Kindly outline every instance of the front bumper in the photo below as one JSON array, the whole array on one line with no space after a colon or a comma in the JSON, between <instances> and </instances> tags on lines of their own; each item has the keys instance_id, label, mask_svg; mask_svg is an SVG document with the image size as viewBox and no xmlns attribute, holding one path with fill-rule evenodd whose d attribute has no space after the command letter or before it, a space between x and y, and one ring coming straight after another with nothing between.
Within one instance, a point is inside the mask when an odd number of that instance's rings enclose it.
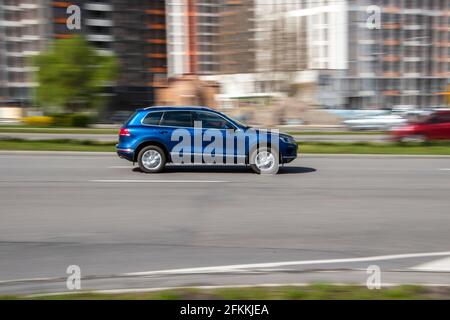
<instances>
[{"instance_id":1,"label":"front bumper","mask_svg":"<svg viewBox=\"0 0 450 320\"><path fill-rule=\"evenodd\" d=\"M296 159L298 155L297 154L298 146L295 142L295 144L288 144L286 148L283 151L281 155L281 163L289 163Z\"/></svg>"}]
</instances>

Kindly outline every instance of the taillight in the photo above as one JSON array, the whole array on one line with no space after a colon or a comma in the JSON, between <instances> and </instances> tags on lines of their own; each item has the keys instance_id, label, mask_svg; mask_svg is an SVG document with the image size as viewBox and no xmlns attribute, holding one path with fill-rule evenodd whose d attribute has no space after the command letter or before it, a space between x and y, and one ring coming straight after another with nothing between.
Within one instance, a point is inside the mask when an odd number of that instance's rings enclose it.
<instances>
[{"instance_id":1,"label":"taillight","mask_svg":"<svg viewBox=\"0 0 450 320\"><path fill-rule=\"evenodd\" d=\"M131 135L128 129L126 128L121 128L119 132L119 136L129 136Z\"/></svg>"}]
</instances>

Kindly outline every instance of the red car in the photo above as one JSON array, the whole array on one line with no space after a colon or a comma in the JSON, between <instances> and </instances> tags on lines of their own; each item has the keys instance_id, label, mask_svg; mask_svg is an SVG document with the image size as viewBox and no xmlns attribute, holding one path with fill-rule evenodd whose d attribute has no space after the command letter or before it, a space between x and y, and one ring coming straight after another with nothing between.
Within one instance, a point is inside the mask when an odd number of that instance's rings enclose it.
<instances>
[{"instance_id":1,"label":"red car","mask_svg":"<svg viewBox=\"0 0 450 320\"><path fill-rule=\"evenodd\" d=\"M412 123L409 123L403 126L395 128L391 131L391 136L394 141L413 141L420 142L434 140L450 140L450 110L440 110L433 113L424 119L420 121Z\"/></svg>"}]
</instances>

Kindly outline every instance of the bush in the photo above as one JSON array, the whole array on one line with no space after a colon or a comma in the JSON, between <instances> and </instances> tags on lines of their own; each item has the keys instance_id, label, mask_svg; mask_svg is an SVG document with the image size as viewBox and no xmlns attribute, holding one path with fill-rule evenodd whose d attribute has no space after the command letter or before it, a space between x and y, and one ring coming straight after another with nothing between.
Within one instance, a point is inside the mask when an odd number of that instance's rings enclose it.
<instances>
[{"instance_id":1,"label":"bush","mask_svg":"<svg viewBox=\"0 0 450 320\"><path fill-rule=\"evenodd\" d=\"M54 120L53 117L45 116L29 116L31 117L26 117L22 119L23 123L30 126L48 126L52 125Z\"/></svg>"},{"instance_id":2,"label":"bush","mask_svg":"<svg viewBox=\"0 0 450 320\"><path fill-rule=\"evenodd\" d=\"M91 125L92 120L90 116L82 114L75 114L74 116L73 114L71 121L71 125L75 127L88 127L90 123Z\"/></svg>"},{"instance_id":3,"label":"bush","mask_svg":"<svg viewBox=\"0 0 450 320\"><path fill-rule=\"evenodd\" d=\"M92 122L92 118L89 116L85 114L58 114L52 116L54 120L53 122L53 126L60 127L88 127Z\"/></svg>"},{"instance_id":4,"label":"bush","mask_svg":"<svg viewBox=\"0 0 450 320\"><path fill-rule=\"evenodd\" d=\"M70 127L71 125L71 115L69 114L54 114L56 115L52 115L53 121L52 125L58 127Z\"/></svg>"}]
</instances>

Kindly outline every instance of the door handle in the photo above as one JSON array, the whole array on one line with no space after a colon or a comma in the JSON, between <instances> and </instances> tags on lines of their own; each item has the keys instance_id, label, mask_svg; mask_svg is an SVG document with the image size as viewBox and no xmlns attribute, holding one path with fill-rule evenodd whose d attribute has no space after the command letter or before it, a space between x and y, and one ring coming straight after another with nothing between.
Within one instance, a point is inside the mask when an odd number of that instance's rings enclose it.
<instances>
[{"instance_id":1,"label":"door handle","mask_svg":"<svg viewBox=\"0 0 450 320\"><path fill-rule=\"evenodd\" d=\"M161 133L159 134L166 134L169 132L165 130L163 130L159 132Z\"/></svg>"}]
</instances>

